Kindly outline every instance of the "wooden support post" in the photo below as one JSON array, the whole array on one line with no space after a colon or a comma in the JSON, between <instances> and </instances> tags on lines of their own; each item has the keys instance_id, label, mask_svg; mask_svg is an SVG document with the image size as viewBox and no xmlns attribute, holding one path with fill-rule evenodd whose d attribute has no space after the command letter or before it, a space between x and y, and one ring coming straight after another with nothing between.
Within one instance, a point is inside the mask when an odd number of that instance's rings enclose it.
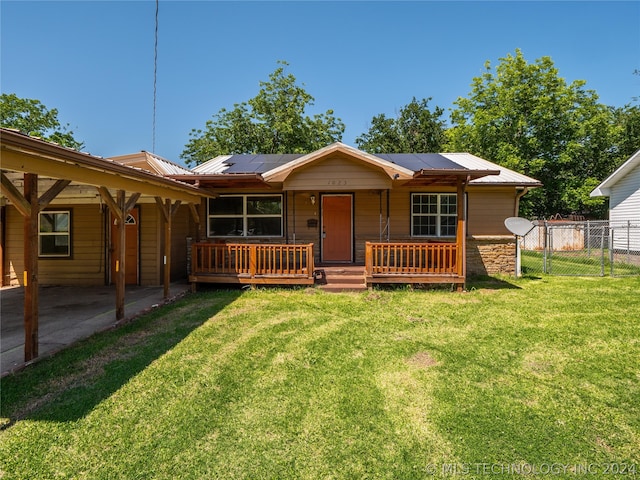
<instances>
[{"instance_id":1,"label":"wooden support post","mask_svg":"<svg viewBox=\"0 0 640 480\"><path fill-rule=\"evenodd\" d=\"M5 255L4 255L6 236L5 237L6 229L6 206L0 204L0 287L5 286Z\"/></svg>"},{"instance_id":2,"label":"wooden support post","mask_svg":"<svg viewBox=\"0 0 640 480\"><path fill-rule=\"evenodd\" d=\"M172 206L171 199L167 199L163 201L161 197L155 197L156 203L161 212L164 223L164 245L163 264L164 268L163 273L164 299L169 298L170 292L171 266L171 248L172 226L172 219L173 217L180 207L181 201L177 201Z\"/></svg>"},{"instance_id":3,"label":"wooden support post","mask_svg":"<svg viewBox=\"0 0 640 480\"><path fill-rule=\"evenodd\" d=\"M34 174L24 173L24 197L29 207L29 215L24 217L24 319L25 336L24 357L25 362L31 361L38 356L38 326L39 322L38 311L38 217L39 210L38 197L38 176Z\"/></svg>"},{"instance_id":4,"label":"wooden support post","mask_svg":"<svg viewBox=\"0 0 640 480\"><path fill-rule=\"evenodd\" d=\"M457 251L457 274L464 279L466 284L466 230L465 207L465 191L466 185L469 180L468 176L466 182L460 178L457 182L457 233L456 237ZM457 290L461 292L464 288L464 284L458 284Z\"/></svg>"},{"instance_id":5,"label":"wooden support post","mask_svg":"<svg viewBox=\"0 0 640 480\"><path fill-rule=\"evenodd\" d=\"M164 236L165 239L164 244L164 271L163 294L164 299L169 298L170 292L171 262L171 250L172 228L171 199L165 199L165 211L169 214L165 215Z\"/></svg>"},{"instance_id":6,"label":"wooden support post","mask_svg":"<svg viewBox=\"0 0 640 480\"><path fill-rule=\"evenodd\" d=\"M116 227L118 239L114 253L116 261L116 271L115 275L116 293L116 319L119 320L123 319L125 315L125 283L126 279L125 274L126 244L126 227L125 223L126 217L126 211L125 190L118 190L116 203L120 213L117 217L117 223Z\"/></svg>"}]
</instances>

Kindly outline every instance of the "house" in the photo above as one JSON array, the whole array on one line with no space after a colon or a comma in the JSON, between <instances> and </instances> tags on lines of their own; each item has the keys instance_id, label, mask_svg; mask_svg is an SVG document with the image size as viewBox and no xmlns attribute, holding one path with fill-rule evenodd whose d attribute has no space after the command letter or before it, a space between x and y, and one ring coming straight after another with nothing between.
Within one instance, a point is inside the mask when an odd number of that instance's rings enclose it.
<instances>
[{"instance_id":1,"label":"house","mask_svg":"<svg viewBox=\"0 0 640 480\"><path fill-rule=\"evenodd\" d=\"M590 197L604 196L609 197L609 222L613 231L612 246L614 251L622 251L629 250L640 253L640 149L591 192Z\"/></svg>"},{"instance_id":2,"label":"house","mask_svg":"<svg viewBox=\"0 0 640 480\"><path fill-rule=\"evenodd\" d=\"M38 285L115 285L116 320L123 318L125 285L163 285L166 298L171 280L188 276L193 285L202 282L252 284L313 284L321 269L336 266L356 268L367 285L382 283L450 283L462 288L468 274L515 273L515 241L504 225L504 219L518 214L519 199L540 182L469 154L370 154L338 142L308 154L276 155L223 155L189 170L146 151L107 159L68 149L3 127L0 131L1 161L0 236L0 277L2 286L20 285L25 291L25 362L38 356Z\"/></svg>"},{"instance_id":3,"label":"house","mask_svg":"<svg viewBox=\"0 0 640 480\"><path fill-rule=\"evenodd\" d=\"M244 155L221 155L195 167L192 173L174 174L169 177L215 192L216 196L207 200L200 236L207 241L193 243L190 281L194 282L247 283L312 283L318 266L360 266L368 285L379 283L452 283L462 287L468 274L515 273L515 241L504 225L504 219L518 214L519 200L530 189L542 185L538 181L472 155L464 153L425 154L369 154L339 142L308 154Z\"/></svg>"},{"instance_id":4,"label":"house","mask_svg":"<svg viewBox=\"0 0 640 480\"><path fill-rule=\"evenodd\" d=\"M163 285L165 298L169 295L169 285L172 278L186 276L186 246L183 241L188 235L197 237L200 206L209 193L194 186L176 181L153 170L159 168L175 173L183 171L161 159L142 153L135 167L59 146L3 127L0 131L1 176L0 221L0 277L2 286L20 285L25 289L25 362L37 357L38 339L38 286L42 284L91 285L115 285L116 320L124 318L124 293L126 284Z\"/></svg>"}]
</instances>

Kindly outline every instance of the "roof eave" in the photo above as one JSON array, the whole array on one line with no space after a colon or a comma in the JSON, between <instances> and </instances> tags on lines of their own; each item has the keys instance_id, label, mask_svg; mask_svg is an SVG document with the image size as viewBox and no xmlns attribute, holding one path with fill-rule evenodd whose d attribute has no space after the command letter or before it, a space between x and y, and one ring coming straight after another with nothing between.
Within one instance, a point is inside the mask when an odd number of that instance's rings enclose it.
<instances>
[{"instance_id":1,"label":"roof eave","mask_svg":"<svg viewBox=\"0 0 640 480\"><path fill-rule=\"evenodd\" d=\"M499 175L500 171L496 170L481 170L459 169L423 169L414 173L414 178L438 176L449 176L468 177L472 180L492 175Z\"/></svg>"},{"instance_id":2,"label":"roof eave","mask_svg":"<svg viewBox=\"0 0 640 480\"><path fill-rule=\"evenodd\" d=\"M638 150L626 161L608 177L601 183L590 193L590 197L610 196L611 192L611 187L614 185L630 171L638 165L640 165L640 150Z\"/></svg>"}]
</instances>

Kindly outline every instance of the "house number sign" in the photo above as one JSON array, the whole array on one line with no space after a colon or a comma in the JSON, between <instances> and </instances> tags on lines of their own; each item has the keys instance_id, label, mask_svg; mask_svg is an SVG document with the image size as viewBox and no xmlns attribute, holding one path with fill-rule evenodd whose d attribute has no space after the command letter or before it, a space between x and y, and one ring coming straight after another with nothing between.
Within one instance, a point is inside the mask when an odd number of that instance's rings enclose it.
<instances>
[{"instance_id":1,"label":"house number sign","mask_svg":"<svg viewBox=\"0 0 640 480\"><path fill-rule=\"evenodd\" d=\"M346 186L348 183L346 179L333 179L327 181L327 185L334 186Z\"/></svg>"}]
</instances>

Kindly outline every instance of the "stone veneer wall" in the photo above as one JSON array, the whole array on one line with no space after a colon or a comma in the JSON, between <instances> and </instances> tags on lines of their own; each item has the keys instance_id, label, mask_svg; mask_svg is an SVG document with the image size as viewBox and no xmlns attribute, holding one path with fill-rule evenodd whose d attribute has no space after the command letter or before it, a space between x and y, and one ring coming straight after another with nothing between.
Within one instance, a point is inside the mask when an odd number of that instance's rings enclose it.
<instances>
[{"instance_id":1,"label":"stone veneer wall","mask_svg":"<svg viewBox=\"0 0 640 480\"><path fill-rule=\"evenodd\" d=\"M500 274L515 275L516 259L516 249L515 238L512 236L473 236L467 238L467 275L485 275Z\"/></svg>"}]
</instances>

